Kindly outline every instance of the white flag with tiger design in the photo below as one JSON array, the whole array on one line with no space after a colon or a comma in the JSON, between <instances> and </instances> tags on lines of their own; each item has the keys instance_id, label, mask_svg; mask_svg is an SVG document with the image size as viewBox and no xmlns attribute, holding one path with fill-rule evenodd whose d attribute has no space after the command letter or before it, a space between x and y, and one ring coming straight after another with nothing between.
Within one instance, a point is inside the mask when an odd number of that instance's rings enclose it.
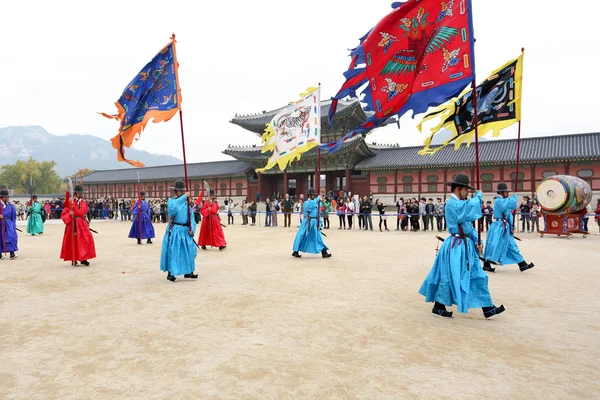
<instances>
[{"instance_id":1,"label":"white flag with tiger design","mask_svg":"<svg viewBox=\"0 0 600 400\"><path fill-rule=\"evenodd\" d=\"M256 169L257 172L262 172L278 165L282 171L292 162L300 159L302 154L320 145L321 129L320 87L311 87L305 92L300 94L301 99L287 106L277 113L268 125L262 138L263 144L262 152L274 151L265 167Z\"/></svg>"}]
</instances>

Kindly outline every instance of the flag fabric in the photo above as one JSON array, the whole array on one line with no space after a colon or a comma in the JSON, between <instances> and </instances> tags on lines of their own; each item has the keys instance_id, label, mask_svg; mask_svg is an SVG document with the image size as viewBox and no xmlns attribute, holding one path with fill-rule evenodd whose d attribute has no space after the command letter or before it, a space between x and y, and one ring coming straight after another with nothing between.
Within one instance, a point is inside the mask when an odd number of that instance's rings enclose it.
<instances>
[{"instance_id":1,"label":"flag fabric","mask_svg":"<svg viewBox=\"0 0 600 400\"><path fill-rule=\"evenodd\" d=\"M336 143L322 145L320 148L333 152L339 149L343 142L360 133L368 131L382 125L391 115L401 116L411 109L414 114L424 113L431 106L437 106L458 95L474 76L474 64L471 0L409 0L403 3L393 3L394 10L384 18L360 40L360 45L351 51L351 61L349 69L345 73L346 81L333 98L329 113L329 123L333 120L338 101L346 96L357 97L356 91L366 84L361 101L366 103L365 110L374 112L366 122L346 135Z\"/></svg>"},{"instance_id":2,"label":"flag fabric","mask_svg":"<svg viewBox=\"0 0 600 400\"><path fill-rule=\"evenodd\" d=\"M496 70L487 78L476 87L477 99L477 111L478 133L480 137L491 131L494 137L498 136L501 130L521 120L521 97L523 53L518 58L511 60ZM418 127L421 132L423 123L435 120L441 121L431 128L431 135L424 141L425 147L419 154L433 154L447 145L454 143L456 151L462 143L470 144L474 137L474 111L472 93L472 89L468 88L457 98L453 99L425 116ZM452 133L452 137L439 146L431 148L431 142L436 133L444 128L449 129Z\"/></svg>"},{"instance_id":3,"label":"flag fabric","mask_svg":"<svg viewBox=\"0 0 600 400\"><path fill-rule=\"evenodd\" d=\"M121 96L115 104L118 111L118 115L111 115L104 113L99 113L108 118L113 118L120 121L119 134L111 139L113 147L117 150L117 157L119 161L124 161L136 167L141 167L145 165L138 161L125 159L124 147L130 148L134 139L138 140L147 123L151 120L156 123L170 120L181 108L181 95L178 81L175 42L174 37L171 42L158 53L132 80L127 86Z\"/></svg>"},{"instance_id":4,"label":"flag fabric","mask_svg":"<svg viewBox=\"0 0 600 400\"><path fill-rule=\"evenodd\" d=\"M301 99L288 105L278 112L267 126L262 137L263 147L262 152L274 151L265 167L256 169L256 172L263 172L277 165L283 171L292 162L300 159L302 154L320 145L321 129L320 87L312 87L300 94Z\"/></svg>"}]
</instances>

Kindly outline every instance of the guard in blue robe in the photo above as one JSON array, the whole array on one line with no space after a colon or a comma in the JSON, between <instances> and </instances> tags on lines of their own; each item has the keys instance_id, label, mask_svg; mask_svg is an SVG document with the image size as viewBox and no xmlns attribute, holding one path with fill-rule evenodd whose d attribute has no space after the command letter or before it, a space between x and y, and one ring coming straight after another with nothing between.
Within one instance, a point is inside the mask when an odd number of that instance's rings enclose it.
<instances>
[{"instance_id":1,"label":"guard in blue robe","mask_svg":"<svg viewBox=\"0 0 600 400\"><path fill-rule=\"evenodd\" d=\"M497 185L497 192L499 195L494 202L494 221L488 231L484 255L484 259L498 263L499 265L512 264L517 264L522 272L534 267L534 263L527 263L521 254L513 236L513 216L511 211L515 210L517 206L517 195L515 194L509 197L508 187L506 183L502 182ZM483 271L494 272L496 268L492 268L489 262L485 260Z\"/></svg>"},{"instance_id":2,"label":"guard in blue robe","mask_svg":"<svg viewBox=\"0 0 600 400\"><path fill-rule=\"evenodd\" d=\"M195 268L195 260L197 253L197 246L193 238L195 233L196 225L186 191L185 183L179 180L175 183L175 187L171 187L174 191L176 197L168 199L168 216L170 221L163 238L161 255L160 270L168 273L167 279L172 282L176 282L176 276L182 275L186 278L195 279L199 276L194 274Z\"/></svg>"},{"instance_id":3,"label":"guard in blue robe","mask_svg":"<svg viewBox=\"0 0 600 400\"><path fill-rule=\"evenodd\" d=\"M146 193L141 191L140 195L141 199L141 212L138 212L139 199L135 204L132 210L132 215L134 216L132 225L128 237L131 238L137 239L137 245L142 245L141 239L147 239L147 244L152 244L152 240L155 236L155 232L151 220L151 213L149 205L145 199ZM140 223L139 218L140 213L141 214L141 235L140 234Z\"/></svg>"},{"instance_id":4,"label":"guard in blue robe","mask_svg":"<svg viewBox=\"0 0 600 400\"><path fill-rule=\"evenodd\" d=\"M444 241L437 255L432 268L419 291L425 298L426 302L434 302L432 313L437 316L446 317L452 317L452 312L446 310L446 306L457 305L459 313L467 313L469 308L482 308L485 317L490 318L504 311L504 306L494 307L488 288L488 277L483 271L480 265L477 233L473 227L472 223L482 217L482 194L478 190L473 198L466 200L469 190L474 188L469 185L469 176L457 173L454 182L447 184L451 186L452 195L445 208L445 214L448 231L451 236Z\"/></svg>"},{"instance_id":5,"label":"guard in blue robe","mask_svg":"<svg viewBox=\"0 0 600 400\"><path fill-rule=\"evenodd\" d=\"M292 257L301 258L300 252L315 254L321 253L323 258L331 257L331 253L327 252L328 248L323 241L323 235L321 231L321 222L319 209L320 203L316 196L315 190L311 188L308 192L308 200L303 203L303 211L304 219L297 233L294 243Z\"/></svg>"},{"instance_id":6,"label":"guard in blue robe","mask_svg":"<svg viewBox=\"0 0 600 400\"><path fill-rule=\"evenodd\" d=\"M11 261L17 257L15 253L18 249L18 237L16 229L16 225L17 217L14 205L9 202L9 191L3 188L0 192L0 198L2 210L1 215L2 217L0 223L0 259L2 259L5 253L9 253Z\"/></svg>"}]
</instances>

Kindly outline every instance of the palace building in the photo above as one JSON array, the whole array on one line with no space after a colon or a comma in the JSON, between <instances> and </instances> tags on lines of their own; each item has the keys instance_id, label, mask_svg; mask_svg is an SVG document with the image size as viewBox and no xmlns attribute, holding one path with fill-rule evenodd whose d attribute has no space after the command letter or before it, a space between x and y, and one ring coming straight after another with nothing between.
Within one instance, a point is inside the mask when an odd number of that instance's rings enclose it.
<instances>
[{"instance_id":1,"label":"palace building","mask_svg":"<svg viewBox=\"0 0 600 400\"><path fill-rule=\"evenodd\" d=\"M400 197L446 197L449 189L444 183L450 181L459 172L467 173L475 183L475 146L462 146L457 152L451 145L432 155L422 156L417 153L423 146L400 147L368 144L366 140L368 132L347 141L335 154L321 153L321 187L328 191L342 189L354 194L367 195L371 193L389 203ZM258 192L261 199L277 194L288 193L292 196L304 193L315 184L318 152L316 148L304 154L300 160L291 164L284 172L276 167L258 175L254 170L267 164L270 153L261 153L261 146L230 146L222 152L233 160L188 164L188 174L192 196L198 196L206 181L216 191L216 195L253 200ZM557 174L575 175L587 181L594 192L600 194L600 133L594 133L526 138L521 140L521 150L518 192L531 195L542 179ZM483 192L494 192L498 182L515 182L517 141L510 139L480 142L480 179ZM90 197L136 197L137 168L110 170L98 170L82 179ZM331 127L327 121L328 101L322 102L322 142L334 142L365 121L368 115L357 100L340 102ZM169 197L171 192L168 188L184 176L182 164L156 167L147 167L140 171L142 188L150 198ZM266 126L280 109L249 115L237 115L230 121L260 137Z\"/></svg>"}]
</instances>

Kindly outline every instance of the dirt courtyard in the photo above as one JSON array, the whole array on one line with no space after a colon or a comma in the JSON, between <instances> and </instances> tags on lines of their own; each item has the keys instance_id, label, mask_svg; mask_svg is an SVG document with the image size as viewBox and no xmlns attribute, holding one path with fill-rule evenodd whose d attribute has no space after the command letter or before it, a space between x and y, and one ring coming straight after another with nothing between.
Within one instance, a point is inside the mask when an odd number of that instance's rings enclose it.
<instances>
[{"instance_id":1,"label":"dirt courtyard","mask_svg":"<svg viewBox=\"0 0 600 400\"><path fill-rule=\"evenodd\" d=\"M199 251L196 262L199 279L170 283L159 269L160 248L165 225L157 223L155 244L139 246L127 237L130 222L93 222L98 257L87 267L74 267L58 258L64 225L48 223L44 235L33 237L20 232L18 260L0 259L0 399L457 399L553 399L598 398L600 391L600 322L597 313L600 309L600 236L566 238L524 233L519 245L525 258L537 266L522 274L516 266L502 267L488 277L494 303L506 305L507 311L495 319L486 321L478 308L456 316L450 320L436 318L417 291L433 263L437 241L434 233L338 231L335 218L325 240L334 255L330 259L305 254L301 260L290 256L296 228L235 226L226 227L227 250Z\"/></svg>"}]
</instances>

